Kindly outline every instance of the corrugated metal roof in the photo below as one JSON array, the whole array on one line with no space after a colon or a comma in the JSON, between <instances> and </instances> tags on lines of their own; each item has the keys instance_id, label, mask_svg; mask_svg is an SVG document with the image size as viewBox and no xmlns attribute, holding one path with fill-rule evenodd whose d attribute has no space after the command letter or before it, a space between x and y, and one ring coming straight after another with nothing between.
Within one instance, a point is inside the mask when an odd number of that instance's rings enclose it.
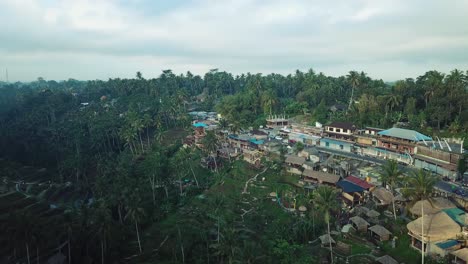
<instances>
[{"instance_id":1,"label":"corrugated metal roof","mask_svg":"<svg viewBox=\"0 0 468 264\"><path fill-rule=\"evenodd\" d=\"M351 182L344 180L337 182L337 186L341 188L343 191L343 192L347 193L360 192L364 191L364 188Z\"/></svg>"},{"instance_id":2,"label":"corrugated metal roof","mask_svg":"<svg viewBox=\"0 0 468 264\"><path fill-rule=\"evenodd\" d=\"M385 136L393 137L412 141L416 141L416 142L424 140L432 140L432 138L422 134L416 131L407 129L397 128L391 128L377 133L378 135Z\"/></svg>"}]
</instances>

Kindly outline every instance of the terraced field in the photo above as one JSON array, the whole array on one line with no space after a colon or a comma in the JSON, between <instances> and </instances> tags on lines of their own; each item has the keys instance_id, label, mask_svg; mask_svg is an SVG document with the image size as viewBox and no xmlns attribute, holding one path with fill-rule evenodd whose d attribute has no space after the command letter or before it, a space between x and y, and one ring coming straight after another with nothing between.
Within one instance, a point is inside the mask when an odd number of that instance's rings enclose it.
<instances>
[{"instance_id":1,"label":"terraced field","mask_svg":"<svg viewBox=\"0 0 468 264\"><path fill-rule=\"evenodd\" d=\"M64 214L65 209L73 206L84 199L86 195L76 191L73 185L69 183L54 183L51 176L46 169L40 169L29 167L13 168L4 164L0 161L0 206L0 263L27 263L26 251L29 251L31 262L46 263L51 257L60 258L60 254L66 254L67 229ZM18 259L14 256L24 256Z\"/></svg>"}]
</instances>

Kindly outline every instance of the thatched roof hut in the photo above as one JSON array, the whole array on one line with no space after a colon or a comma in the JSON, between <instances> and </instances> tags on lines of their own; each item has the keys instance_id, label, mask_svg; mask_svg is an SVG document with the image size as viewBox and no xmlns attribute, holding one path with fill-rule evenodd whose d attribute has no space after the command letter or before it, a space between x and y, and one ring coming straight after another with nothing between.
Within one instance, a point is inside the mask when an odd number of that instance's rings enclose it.
<instances>
[{"instance_id":1,"label":"thatched roof hut","mask_svg":"<svg viewBox=\"0 0 468 264\"><path fill-rule=\"evenodd\" d=\"M382 187L377 187L373 189L372 192L373 197L377 200L379 205L388 205L392 203L393 195L390 191Z\"/></svg>"},{"instance_id":2,"label":"thatched roof hut","mask_svg":"<svg viewBox=\"0 0 468 264\"><path fill-rule=\"evenodd\" d=\"M461 227L450 217L444 212L439 212L432 215L424 215L424 223L422 217L419 218L407 224L407 227L411 235L421 241L422 223L424 229L423 231L424 241L433 242L437 241L441 241L455 238L461 231Z\"/></svg>"},{"instance_id":3,"label":"thatched roof hut","mask_svg":"<svg viewBox=\"0 0 468 264\"><path fill-rule=\"evenodd\" d=\"M352 224L352 225L356 230L361 231L367 231L368 226L370 225L367 221L362 218L358 216L354 216L349 219Z\"/></svg>"},{"instance_id":4,"label":"thatched roof hut","mask_svg":"<svg viewBox=\"0 0 468 264\"><path fill-rule=\"evenodd\" d=\"M439 197L435 197L437 198L431 198L430 201L426 200L416 202L410 210L411 214L418 216L421 216L421 207L424 206L424 214L426 215L435 214L439 212L443 209L454 208L456 207L452 202L445 198Z\"/></svg>"},{"instance_id":5,"label":"thatched roof hut","mask_svg":"<svg viewBox=\"0 0 468 264\"><path fill-rule=\"evenodd\" d=\"M384 227L380 225L375 225L367 229L370 231L372 237L376 238L381 241L384 241L389 240L389 239L392 234L391 232Z\"/></svg>"},{"instance_id":6,"label":"thatched roof hut","mask_svg":"<svg viewBox=\"0 0 468 264\"><path fill-rule=\"evenodd\" d=\"M383 264L398 264L398 261L397 261L388 255L385 255L376 259L376 262Z\"/></svg>"},{"instance_id":7,"label":"thatched roof hut","mask_svg":"<svg viewBox=\"0 0 468 264\"><path fill-rule=\"evenodd\" d=\"M372 209L373 210L369 210L366 214L368 217L372 218L376 218L380 216L380 213Z\"/></svg>"}]
</instances>

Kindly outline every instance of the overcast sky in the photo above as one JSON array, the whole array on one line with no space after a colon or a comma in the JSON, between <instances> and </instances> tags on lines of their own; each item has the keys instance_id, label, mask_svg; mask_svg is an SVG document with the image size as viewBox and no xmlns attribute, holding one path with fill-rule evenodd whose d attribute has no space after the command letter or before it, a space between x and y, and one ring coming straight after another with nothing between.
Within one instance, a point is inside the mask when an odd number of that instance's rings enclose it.
<instances>
[{"instance_id":1,"label":"overcast sky","mask_svg":"<svg viewBox=\"0 0 468 264\"><path fill-rule=\"evenodd\" d=\"M446 72L456 68L468 71L468 0L391 0L387 1L369 0L321 0L258 0L199 0L193 1L167 0L0 0L0 80L5 80L5 69L8 68L10 81L29 81L41 76L48 80L79 79L99 79L133 77L138 70L147 78L158 76L163 69L171 69L177 73L193 72L201 75L214 67L237 74L249 72L292 74L296 69L305 70L312 68L316 71L335 76L343 75L352 70L364 71L372 77L391 81L408 77L415 77L433 69Z\"/></svg>"}]
</instances>

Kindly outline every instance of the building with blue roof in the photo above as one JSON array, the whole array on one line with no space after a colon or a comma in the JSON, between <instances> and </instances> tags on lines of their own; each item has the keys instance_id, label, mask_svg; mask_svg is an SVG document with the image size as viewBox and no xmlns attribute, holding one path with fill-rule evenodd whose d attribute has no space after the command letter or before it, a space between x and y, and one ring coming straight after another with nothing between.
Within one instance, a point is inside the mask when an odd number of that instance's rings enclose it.
<instances>
[{"instance_id":1,"label":"building with blue roof","mask_svg":"<svg viewBox=\"0 0 468 264\"><path fill-rule=\"evenodd\" d=\"M389 128L391 129L384 130L377 133L378 137L378 147L394 152L403 153L410 155L414 154L416 152L417 142L431 140L433 139L416 131L407 129L397 128Z\"/></svg>"}]
</instances>

